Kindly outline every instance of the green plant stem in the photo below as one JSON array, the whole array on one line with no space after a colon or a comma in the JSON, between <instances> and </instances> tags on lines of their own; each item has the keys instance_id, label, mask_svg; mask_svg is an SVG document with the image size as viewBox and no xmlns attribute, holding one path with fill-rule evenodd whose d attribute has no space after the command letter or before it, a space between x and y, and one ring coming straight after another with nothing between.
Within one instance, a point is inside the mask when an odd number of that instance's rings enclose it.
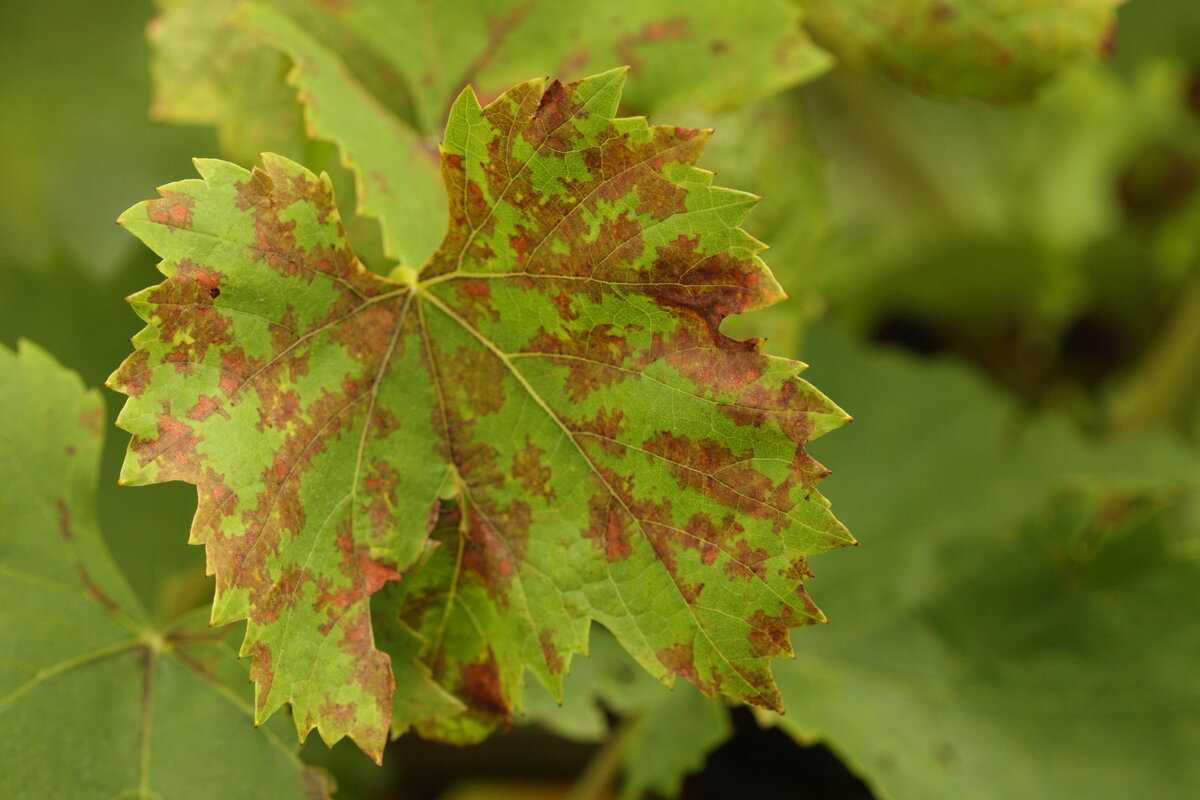
<instances>
[{"instance_id":1,"label":"green plant stem","mask_svg":"<svg viewBox=\"0 0 1200 800\"><path fill-rule=\"evenodd\" d=\"M613 733L592 759L568 796L567 800L598 800L610 796L608 790L614 782L624 763L624 754L640 721L640 717L631 717L623 720Z\"/></svg>"},{"instance_id":2,"label":"green plant stem","mask_svg":"<svg viewBox=\"0 0 1200 800\"><path fill-rule=\"evenodd\" d=\"M1111 418L1113 431L1126 433L1181 421L1200 382L1200 279L1193 279L1177 308L1176 312L1134 376L1114 399Z\"/></svg>"}]
</instances>

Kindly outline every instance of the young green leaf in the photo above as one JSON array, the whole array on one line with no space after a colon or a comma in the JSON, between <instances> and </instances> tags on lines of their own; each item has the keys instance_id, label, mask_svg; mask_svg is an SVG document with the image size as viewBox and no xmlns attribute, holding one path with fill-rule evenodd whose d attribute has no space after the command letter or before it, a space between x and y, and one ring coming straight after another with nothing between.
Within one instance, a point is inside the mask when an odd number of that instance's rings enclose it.
<instances>
[{"instance_id":1,"label":"young green leaf","mask_svg":"<svg viewBox=\"0 0 1200 800\"><path fill-rule=\"evenodd\" d=\"M844 423L847 415L798 376L804 365L760 354L757 342L730 340L718 330L725 316L770 305L783 294L757 254L764 246L737 227L756 198L712 185L712 174L693 166L710 133L615 117L625 72L617 69L568 85L537 80L518 85L484 108L468 88L454 104L441 154L452 220L444 243L419 274L401 270L393 281L366 271L348 247L328 181L274 155L252 172L219 160L196 162L203 179L170 184L120 221L160 255L166 281L131 298L147 325L110 384L130 397L118 423L133 435L122 479L130 484L183 479L199 486L193 541L205 544L217 585L213 621L250 619L243 652L252 657L259 719L290 701L301 732L317 727L329 742L347 734L378 758L391 722L393 675L373 639L368 599L390 582L388 609L422 642L421 660L470 713L434 734L468 739L512 717L526 667L556 692L593 619L604 623L643 666L666 683L681 675L709 693L779 709L770 661L790 652L787 629L823 618L805 592L806 557L853 541L814 486L827 471L804 452L807 442ZM448 504L461 519L453 528L435 522Z\"/></svg>"},{"instance_id":2,"label":"young green leaf","mask_svg":"<svg viewBox=\"0 0 1200 800\"><path fill-rule=\"evenodd\" d=\"M867 62L923 91L993 100L1008 100L1026 97L1062 67L1107 53L1115 45L1116 9L1124 0L851 0L800 0L808 23L821 42L849 62Z\"/></svg>"},{"instance_id":3,"label":"young green leaf","mask_svg":"<svg viewBox=\"0 0 1200 800\"><path fill-rule=\"evenodd\" d=\"M196 618L184 618L162 627L154 627L104 547L95 520L95 486L105 415L101 397L39 350L23 341L16 354L0 345L0 488L0 505L6 520L0 557L0 719L7 733L0 740L0 791L8 798L76 798L148 797L193 798L328 797L324 779L298 761L295 745L279 739L279 724L254 730L246 689L247 676L230 645L230 631L213 631Z\"/></svg>"}]
</instances>

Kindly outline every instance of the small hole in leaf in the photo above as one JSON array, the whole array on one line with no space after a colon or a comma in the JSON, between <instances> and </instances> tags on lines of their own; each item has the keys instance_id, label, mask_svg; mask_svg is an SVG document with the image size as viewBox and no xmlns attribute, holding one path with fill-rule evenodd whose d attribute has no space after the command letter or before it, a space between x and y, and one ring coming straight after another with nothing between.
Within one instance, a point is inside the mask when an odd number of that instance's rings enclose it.
<instances>
[{"instance_id":1,"label":"small hole in leaf","mask_svg":"<svg viewBox=\"0 0 1200 800\"><path fill-rule=\"evenodd\" d=\"M211 287L208 291L211 298L215 299L220 296L220 289L216 287Z\"/></svg>"}]
</instances>

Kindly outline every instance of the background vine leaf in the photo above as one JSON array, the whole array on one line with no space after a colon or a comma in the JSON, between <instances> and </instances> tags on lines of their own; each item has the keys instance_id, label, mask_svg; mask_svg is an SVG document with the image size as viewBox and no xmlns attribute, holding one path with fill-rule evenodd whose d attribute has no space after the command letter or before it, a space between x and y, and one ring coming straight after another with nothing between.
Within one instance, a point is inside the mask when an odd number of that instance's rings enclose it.
<instances>
[{"instance_id":1,"label":"background vine leaf","mask_svg":"<svg viewBox=\"0 0 1200 800\"><path fill-rule=\"evenodd\" d=\"M1116 10L1124 0L918 0L799 0L813 33L843 61L874 66L919 89L939 94L995 100L1013 100L1027 97L1064 66L1109 53L1116 45Z\"/></svg>"},{"instance_id":2,"label":"background vine leaf","mask_svg":"<svg viewBox=\"0 0 1200 800\"><path fill-rule=\"evenodd\" d=\"M245 673L229 643L231 630L211 630L193 615L155 627L104 548L95 520L95 487L105 415L99 392L85 390L80 380L27 341L15 353L0 345L0 410L0 508L4 508L6 532L0 547L0 688L0 719L8 732L0 741L0 787L7 798L83 797L259 798L268 790L275 797L328 797L325 779L299 762L295 745L279 738L279 724L253 729Z\"/></svg>"},{"instance_id":3,"label":"background vine leaf","mask_svg":"<svg viewBox=\"0 0 1200 800\"><path fill-rule=\"evenodd\" d=\"M809 632L797 660L779 666L779 681L790 712L777 722L804 742L826 741L869 783L877 796L899 800L938 798L1074 797L1121 798L1140 791L1174 798L1200 784L1194 758L1200 697L1193 676L1200 649L1196 587L1200 575L1194 526L1176 512L1174 499L1193 490L1200 477L1197 453L1160 434L1092 443L1052 414L1024 420L1014 403L959 366L924 362L856 345L825 327L810 335L805 352L817 364L855 363L856 370L826 373L821 384L852 402L860 415L854 427L822 443L821 453L856 477L852 482L831 478L826 489L865 544L851 559L834 553L822 560L821 581L830 576L839 589L826 605L834 624ZM934 404L941 410L936 430L920 424ZM896 392L883 398L876 388L885 384ZM910 434L921 428L919 447Z\"/></svg>"},{"instance_id":4,"label":"background vine leaf","mask_svg":"<svg viewBox=\"0 0 1200 800\"><path fill-rule=\"evenodd\" d=\"M295 119L288 121L280 97L294 91L279 80L281 64L294 64L288 78L303 103L309 136L337 143L345 163L355 171L361 212L381 221L388 257L416 269L435 251L447 227L436 150L455 93L468 82L488 101L526 76L556 74L567 79L627 64L637 79L624 102L637 114L696 107L717 111L737 107L816 76L829 67L829 58L806 37L798 8L782 0L759 3L752 15L717 1L656 0L616 11L606 2L563 4L509 0L441 6L427 3L361 0L331 8L309 0L274 0L260 3L163 0L159 20L154 27L156 113L177 122L207 121L221 129L226 152L248 164L262 151L278 152L298 160Z\"/></svg>"},{"instance_id":5,"label":"background vine leaf","mask_svg":"<svg viewBox=\"0 0 1200 800\"><path fill-rule=\"evenodd\" d=\"M153 268L154 258L135 243L129 242L130 250L109 283L96 280L87 268L64 255L49 270L27 270L16 264L0 268L0 344L15 349L22 338L33 340L59 363L72 365L87 386L100 385L116 363L128 352L128 340L139 326L120 299L143 286L147 272ZM180 540L179 531L185 530L194 511L194 489L184 485L162 485L146 491L134 491L116 485L127 444L123 436L105 437L96 485L97 521L110 554L137 597L154 621L164 622L211 599L211 583L203 574L203 554ZM118 409L106 403L104 426L112 426ZM55 315L43 313L48 306L58 309Z\"/></svg>"},{"instance_id":6,"label":"background vine leaf","mask_svg":"<svg viewBox=\"0 0 1200 800\"><path fill-rule=\"evenodd\" d=\"M133 435L122 479L131 484L183 479L199 486L192 541L205 544L217 585L214 622L250 618L243 653L252 656L259 719L290 701L301 734L316 726L328 742L347 734L378 758L388 731L394 685L387 657L375 648L367 601L387 586L380 612L405 624L434 680L462 702L462 715L414 722L429 735L462 741L480 737L519 708L525 668L557 694L573 653L584 649L591 620L602 622L647 670L667 683L681 675L707 692L780 709L769 663L790 651L787 629L823 618L805 592L806 557L853 541L814 486L827 471L804 452L807 442L844 423L846 415L798 376L804 365L760 354L757 341L737 342L719 333L722 318L775 303L782 293L757 254L763 246L738 227L756 198L712 185L712 174L693 166L710 132L615 118L625 72L617 69L571 84L535 80L516 86L484 108L469 89L453 104L442 153L452 224L443 245L421 272L387 280L366 270L350 251L328 180L274 155L252 172L222 161L196 161L203 179L173 183L123 215L121 222L161 256L166 281L131 298L148 324L111 383L130 398L117 422Z\"/></svg>"}]
</instances>

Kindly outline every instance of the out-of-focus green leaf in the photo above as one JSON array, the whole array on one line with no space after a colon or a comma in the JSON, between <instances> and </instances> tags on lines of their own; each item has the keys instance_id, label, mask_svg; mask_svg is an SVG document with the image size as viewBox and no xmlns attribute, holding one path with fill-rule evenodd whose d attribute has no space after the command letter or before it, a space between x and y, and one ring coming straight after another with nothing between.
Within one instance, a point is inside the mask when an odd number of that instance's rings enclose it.
<instances>
[{"instance_id":1,"label":"out-of-focus green leaf","mask_svg":"<svg viewBox=\"0 0 1200 800\"><path fill-rule=\"evenodd\" d=\"M360 212L381 221L387 256L413 268L423 263L440 242L448 224L436 149L453 98L464 85L471 82L485 102L532 73L570 79L608 67L628 65L637 79L624 103L631 110L644 113L688 106L722 110L741 106L821 73L829 58L807 39L797 8L781 0L762 2L752 15L718 0L658 0L617 10L602 2L564 4L479 0L451 5L363 0L334 8L306 0L276 0L257 3L163 0L163 16L155 28L157 109L179 121L206 120L228 133L223 138L234 157L248 164L262 149L297 157L291 148L294 125L265 122L258 113L280 116L277 49L296 65L288 77L305 106L308 134L339 145L344 162L356 172Z\"/></svg>"},{"instance_id":2,"label":"out-of-focus green leaf","mask_svg":"<svg viewBox=\"0 0 1200 800\"><path fill-rule=\"evenodd\" d=\"M0 559L0 719L7 733L0 740L0 792L15 799L146 797L180 798L328 797L324 777L306 768L275 726L253 728L245 668L238 662L229 631L213 631L193 615L164 626L153 625L104 547L97 527L94 490L105 417L102 398L37 348L23 341L15 354L0 345L0 511L6 521Z\"/></svg>"},{"instance_id":3,"label":"out-of-focus green leaf","mask_svg":"<svg viewBox=\"0 0 1200 800\"><path fill-rule=\"evenodd\" d=\"M1074 70L1057 81L1032 104L1016 108L998 108L933 100L867 80L846 78L825 82L810 94L811 116L820 146L829 153L835 223L848 237L865 232L874 237L889 236L877 249L912 249L947 235L1001 238L1016 235L1062 250L1079 247L1127 224L1119 182L1130 161L1144 148L1166 142L1183 149L1185 158L1191 155L1200 123L1183 104L1185 76L1174 66L1156 63L1143 70L1135 81L1129 83L1103 70Z\"/></svg>"},{"instance_id":4,"label":"out-of-focus green leaf","mask_svg":"<svg viewBox=\"0 0 1200 800\"><path fill-rule=\"evenodd\" d=\"M358 0L339 12L337 18L398 70L406 78L415 102L415 126L427 135L439 134L454 95L469 82L485 102L531 74L553 74L569 80L619 66L629 66L633 80L623 103L635 113L674 111L697 106L716 111L739 107L818 74L828 66L828 57L812 44L802 28L799 10L784 0L762 0L752 11L718 0L659 0L616 6L604 0L586 0L570 4L513 0L472 0L454 5L422 3L418 1ZM401 40L409 46L394 47Z\"/></svg>"},{"instance_id":5,"label":"out-of-focus green leaf","mask_svg":"<svg viewBox=\"0 0 1200 800\"><path fill-rule=\"evenodd\" d=\"M732 730L726 709L718 702L706 698L690 686L681 686L668 693L661 703L649 710L634 723L624 748L624 779L619 796L624 800L635 800L651 794L669 797L678 796L684 777L702 768L709 753L728 738Z\"/></svg>"},{"instance_id":6,"label":"out-of-focus green leaf","mask_svg":"<svg viewBox=\"0 0 1200 800\"><path fill-rule=\"evenodd\" d=\"M1129 368L1156 333L1156 319L1168 313L1200 250L1200 227L1190 223L1200 211L1200 119L1185 105L1186 74L1171 64L1154 62L1129 81L1102 69L1077 69L1061 76L1031 104L1014 109L933 100L864 78L838 75L802 91L818 147L828 154L831 229L813 269L801 272L800 294L817 292L842 321L859 330L950 350L973 359L1004 384L1039 402L1052 397L1082 407L1096 405L1098 385Z\"/></svg>"},{"instance_id":7,"label":"out-of-focus green leaf","mask_svg":"<svg viewBox=\"0 0 1200 800\"><path fill-rule=\"evenodd\" d=\"M50 265L61 253L73 258L92 276L108 277L117 267L128 246L113 221L139 186L154 184L186 167L191 157L213 149L212 135L206 131L165 129L146 120L149 86L143 30L151 10L145 0L107 4L102 12L95 6L82 6L75 0L47 0L36 3L7 2L0 13L0 106L4 110L0 132L0 171L7 187L0 198L0 271L13 264Z\"/></svg>"},{"instance_id":8,"label":"out-of-focus green leaf","mask_svg":"<svg viewBox=\"0 0 1200 800\"><path fill-rule=\"evenodd\" d=\"M834 51L845 62L871 65L924 92L997 100L1024 98L1064 67L1109 52L1115 43L1116 9L1124 0L800 0L807 22L821 43Z\"/></svg>"},{"instance_id":9,"label":"out-of-focus green leaf","mask_svg":"<svg viewBox=\"0 0 1200 800\"><path fill-rule=\"evenodd\" d=\"M178 124L214 126L223 152L242 163L252 163L262 151L276 152L296 159L304 156L307 141L301 113L293 92L283 81L290 64L283 54L261 46L232 25L231 14L241 4L239 0L155 0L159 11L146 30L154 55L150 63L154 97L149 111L154 119Z\"/></svg>"},{"instance_id":10,"label":"out-of-focus green leaf","mask_svg":"<svg viewBox=\"0 0 1200 800\"><path fill-rule=\"evenodd\" d=\"M872 353L821 330L812 336L808 353L816 364L855 366L825 372L822 382L854 405L858 422L846 433L815 449L853 479L830 478L828 490L864 543L852 556L823 558L820 578L845 588L827 603L831 623L804 636L797 660L779 669L790 712L778 722L801 739L825 740L886 799L1187 797L1199 790L1200 692L1193 672L1200 654L1199 564L1192 549L1154 523L1097 540L1085 524L1093 507L1113 492L1130 493L1192 485L1200 478L1200 457L1155 436L1092 444L1055 419L1022 420L1013 406L960 369ZM1058 502L1049 517L1040 517L1049 499L1068 488L1077 502Z\"/></svg>"},{"instance_id":11,"label":"out-of-focus green leaf","mask_svg":"<svg viewBox=\"0 0 1200 800\"><path fill-rule=\"evenodd\" d=\"M14 347L20 338L35 340L63 364L80 373L87 385L99 385L128 349L128 343L139 322L122 299L142 287L154 272L153 259L143 252L127 249L114 274L100 281L74 259L63 255L46 268L29 270L13 266L0 270L0 344ZM126 444L118 437L105 437L97 490L99 520L108 548L142 605L160 622L211 597L211 582L204 577L203 550L187 545L187 528L194 509L194 490L182 484L156 486L144 491L116 485ZM119 407L115 393L106 408L105 429L110 430Z\"/></svg>"}]
</instances>

